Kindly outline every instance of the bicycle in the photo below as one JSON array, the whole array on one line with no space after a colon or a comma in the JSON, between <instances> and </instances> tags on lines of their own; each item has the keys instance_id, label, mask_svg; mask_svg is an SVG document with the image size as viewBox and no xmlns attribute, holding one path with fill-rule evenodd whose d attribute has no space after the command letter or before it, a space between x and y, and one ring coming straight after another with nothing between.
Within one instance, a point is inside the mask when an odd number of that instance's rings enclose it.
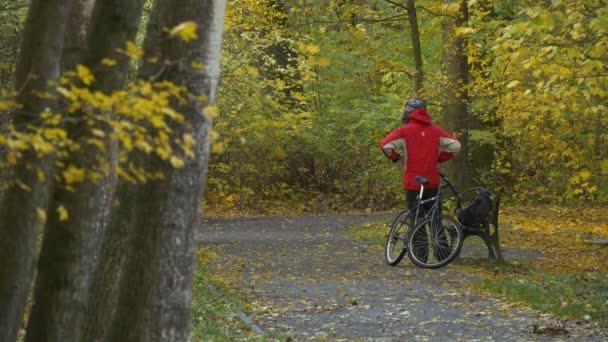
<instances>
[{"instance_id":1,"label":"bicycle","mask_svg":"<svg viewBox=\"0 0 608 342\"><path fill-rule=\"evenodd\" d=\"M441 184L436 195L431 198L423 200L424 186L430 182L428 178L417 176L416 181L421 187L417 202L413 209L401 211L393 222L386 240L385 251L385 260L388 265L395 266L403 259L406 254L415 265L422 268L436 269L446 265L456 258L460 251L464 237L461 225L451 217L441 213L441 194L443 188L449 187L458 199L458 191L445 175L440 174ZM424 210L425 204L433 202L429 210ZM401 242L402 246L397 247Z\"/></svg>"}]
</instances>

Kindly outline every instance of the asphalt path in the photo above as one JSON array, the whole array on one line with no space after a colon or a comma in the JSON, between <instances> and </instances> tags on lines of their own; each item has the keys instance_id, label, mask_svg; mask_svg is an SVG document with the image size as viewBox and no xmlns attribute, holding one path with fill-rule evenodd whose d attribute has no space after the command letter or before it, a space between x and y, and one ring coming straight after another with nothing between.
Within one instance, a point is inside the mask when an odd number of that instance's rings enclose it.
<instances>
[{"instance_id":1,"label":"asphalt path","mask_svg":"<svg viewBox=\"0 0 608 342\"><path fill-rule=\"evenodd\" d=\"M214 276L238 288L250 306L249 315L256 332L295 341L327 340L335 341L608 341L605 332L592 325L556 320L549 315L534 311L503 300L467 290L467 285L476 278L449 265L439 270L418 269L405 258L396 268L384 264L382 247L349 238L346 233L349 227L390 217L386 215L335 215L330 216L279 217L226 220L203 220L197 236L200 246L206 247L216 255L210 269Z\"/></svg>"}]
</instances>

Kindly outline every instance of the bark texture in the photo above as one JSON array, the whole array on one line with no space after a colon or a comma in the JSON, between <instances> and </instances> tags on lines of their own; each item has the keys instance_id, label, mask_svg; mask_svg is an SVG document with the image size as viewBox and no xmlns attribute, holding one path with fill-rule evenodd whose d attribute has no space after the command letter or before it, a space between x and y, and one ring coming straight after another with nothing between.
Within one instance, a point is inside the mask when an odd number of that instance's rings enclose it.
<instances>
[{"instance_id":1,"label":"bark texture","mask_svg":"<svg viewBox=\"0 0 608 342\"><path fill-rule=\"evenodd\" d=\"M73 0L73 5L68 19L64 41L64 46L62 62L62 73L68 70L73 70L80 61L79 59L85 43L86 32L95 0Z\"/></svg>"},{"instance_id":2,"label":"bark texture","mask_svg":"<svg viewBox=\"0 0 608 342\"><path fill-rule=\"evenodd\" d=\"M442 116L440 124L443 128L459 137L461 144L461 150L454 159L447 166L447 176L461 188L465 188L473 185L472 174L468 159L468 147L469 115L467 106L468 102L468 94L466 88L469 76L468 61L464 51L464 39L455 37L455 30L466 23L468 19L467 2L463 0L447 0L446 5L455 2L460 3L460 12L456 17L447 19L442 28L442 35L443 43L441 68L444 79L442 91Z\"/></svg>"},{"instance_id":3,"label":"bark texture","mask_svg":"<svg viewBox=\"0 0 608 342\"><path fill-rule=\"evenodd\" d=\"M147 57L159 53L160 60L172 61L159 75L157 65L144 65L144 73L185 87L200 99L191 98L188 103L175 103L175 108L185 116L187 126L181 125L173 127L174 133L179 136L187 131L193 132L196 142L195 157L187 160L183 168L175 169L157 160L149 160L149 164L164 171L165 180L142 185L138 195L133 239L128 249L130 254L123 275L121 291L109 341L188 341L193 268L194 264L194 229L197 225L209 155L209 137L212 121L204 116L202 108L214 103L219 76L219 61L225 4L224 0L189 0L183 1L159 0L151 16L144 45ZM186 21L195 21L198 25L198 39L185 44L177 38L167 39L164 28L171 28ZM193 70L192 62L204 63L205 70Z\"/></svg>"},{"instance_id":4,"label":"bark texture","mask_svg":"<svg viewBox=\"0 0 608 342\"><path fill-rule=\"evenodd\" d=\"M416 7L415 0L408 0L407 4L407 8L408 18L410 25L410 33L412 45L415 68L414 79L414 91L417 97L420 97L423 86L423 65L419 31Z\"/></svg>"},{"instance_id":5,"label":"bark texture","mask_svg":"<svg viewBox=\"0 0 608 342\"><path fill-rule=\"evenodd\" d=\"M132 235L134 212L137 205L136 196L136 186L126 181L119 179L110 213L110 218L102 239L98 262L95 268L91 285L89 304L85 324L85 341L102 341L107 340L108 334L116 309L120 286L120 280Z\"/></svg>"},{"instance_id":6,"label":"bark texture","mask_svg":"<svg viewBox=\"0 0 608 342\"><path fill-rule=\"evenodd\" d=\"M34 274L34 268L36 257L36 242L39 229L42 223L36 209L46 209L48 194L48 183L37 179L36 168L43 172L45 179L50 179L51 158L38 159L33 155L24 155L17 166L12 171L13 178L17 177L29 190L25 191L15 183L8 187L0 205L0 341L14 341L21 323ZM34 94L35 91L51 91L48 87L48 81L57 81L60 71L60 63L63 47L65 25L71 6L72 0L33 0L30 5L16 76L16 88L19 93L18 100L24 107L14 116L15 127L23 127L31 120L36 118L44 109L57 110L57 100L42 98Z\"/></svg>"},{"instance_id":7,"label":"bark texture","mask_svg":"<svg viewBox=\"0 0 608 342\"><path fill-rule=\"evenodd\" d=\"M56 186L51 202L45 238L40 257L35 295L35 301L27 331L26 341L77 341L83 338L85 317L88 307L90 287L101 235L107 221L115 180L112 175L96 183L89 180L75 185L72 192L61 186ZM144 1L98 0L94 8L87 37L86 48L83 52L82 63L95 71L95 79L94 88L109 93L123 87L129 65L129 60L115 51L119 48L123 48L128 40L133 40L137 31ZM82 149L65 161L66 166L72 164L88 169L100 164L100 158L112 159L112 155L105 155L95 147L84 142L90 137L85 121L68 126L68 134L80 144ZM65 207L70 217L67 221L62 222L54 209L60 205ZM104 57L111 57L119 63L112 68L103 68L99 65ZM106 143L106 151L113 151L108 140Z\"/></svg>"}]
</instances>

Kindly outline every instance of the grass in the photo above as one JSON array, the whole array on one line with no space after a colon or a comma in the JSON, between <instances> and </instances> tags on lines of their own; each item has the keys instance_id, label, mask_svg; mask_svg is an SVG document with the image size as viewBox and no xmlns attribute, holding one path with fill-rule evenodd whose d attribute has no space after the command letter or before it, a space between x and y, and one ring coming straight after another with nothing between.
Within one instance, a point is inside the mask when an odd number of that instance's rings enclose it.
<instances>
[{"instance_id":1,"label":"grass","mask_svg":"<svg viewBox=\"0 0 608 342\"><path fill-rule=\"evenodd\" d=\"M194 274L193 281L192 303L190 337L190 341L264 341L263 337L258 336L239 318L238 312L244 312L246 306L233 291L231 291L222 284L210 278L207 272L208 264L212 255L202 247L197 253L198 264Z\"/></svg>"},{"instance_id":2,"label":"grass","mask_svg":"<svg viewBox=\"0 0 608 342\"><path fill-rule=\"evenodd\" d=\"M480 277L478 281L471 284L470 288L477 291L490 293L504 298L512 302L521 303L539 311L548 313L560 318L572 320L577 322L592 321L604 328L608 328L608 274L601 272L584 272L578 273L565 272L561 273L548 270L538 269L536 262L523 262L513 261L498 265L494 261L486 259L474 259L466 258L455 264L455 266Z\"/></svg>"},{"instance_id":3,"label":"grass","mask_svg":"<svg viewBox=\"0 0 608 342\"><path fill-rule=\"evenodd\" d=\"M473 285L482 290L499 294L513 301L523 302L535 309L545 312L549 312L558 317L570 319L576 321L594 321L604 327L608 327L608 275L601 273L569 274L544 273L540 274L532 274L524 277L520 277L508 275L495 280L483 280Z\"/></svg>"},{"instance_id":4,"label":"grass","mask_svg":"<svg viewBox=\"0 0 608 342\"><path fill-rule=\"evenodd\" d=\"M360 225L353 227L348 231L347 235L355 239L370 242L376 245L384 246L386 240L386 236L392 222L392 219L388 220L384 220L376 222Z\"/></svg>"},{"instance_id":5,"label":"grass","mask_svg":"<svg viewBox=\"0 0 608 342\"><path fill-rule=\"evenodd\" d=\"M478 276L480 280L470 285L471 289L485 292L500 296L510 301L524 304L537 310L575 321L591 321L597 323L603 328L608 328L608 254L606 248L587 245L585 241L601 238L603 233L608 232L605 208L587 209L585 221L578 219L576 208L550 207L538 207L534 208L513 208L501 210L502 222L510 227L501 232L501 243L503 248L539 250L545 257L540 261L508 261L501 265L486 259L463 258L452 265ZM391 221L385 220L355 227L350 230L349 235L354 238L370 242L383 247Z\"/></svg>"}]
</instances>

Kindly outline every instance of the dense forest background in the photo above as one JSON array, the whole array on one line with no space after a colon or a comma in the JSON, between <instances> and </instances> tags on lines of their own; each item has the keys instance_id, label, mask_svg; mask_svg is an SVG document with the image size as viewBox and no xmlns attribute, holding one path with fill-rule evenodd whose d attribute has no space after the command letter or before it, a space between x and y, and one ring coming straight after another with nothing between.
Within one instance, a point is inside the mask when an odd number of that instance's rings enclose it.
<instances>
[{"instance_id":1,"label":"dense forest background","mask_svg":"<svg viewBox=\"0 0 608 342\"><path fill-rule=\"evenodd\" d=\"M417 63L408 8L414 1L237 1L228 5L220 104L207 201L232 206L260 206L264 200L289 200L310 209L346 206L377 209L401 202L399 171L379 153L378 142L398 125L404 101L417 95L429 101L432 118L466 141L466 160L452 166L461 186L473 183L489 185L514 200L559 203L589 202L604 203L608 197L607 94L608 59L607 48L608 7L605 1L415 1L422 61L422 85L416 90ZM455 61L449 50L461 50L465 64ZM460 102L459 112L450 112L452 102ZM457 78L449 74L455 67Z\"/></svg>"},{"instance_id":2,"label":"dense forest background","mask_svg":"<svg viewBox=\"0 0 608 342\"><path fill-rule=\"evenodd\" d=\"M261 208L288 201L301 209L356 208L382 209L400 203L399 170L384 160L377 146L382 137L397 127L404 102L415 95L427 99L432 118L466 141L466 160L452 166L452 173L464 174L459 183L486 184L515 200L561 203L588 202L605 203L608 198L607 116L608 38L608 7L605 0L567 1L394 1L390 0L344 1L233 0L228 4L222 60L222 77L208 183L207 203L214 205ZM11 89L27 1L4 2L0 9L1 20L0 78L4 90ZM410 6L415 9L422 67L417 67ZM466 65L453 61L448 52L460 49ZM445 109L454 101L462 104L457 114ZM460 69L458 79L450 78L449 71L454 65ZM421 84L415 84L420 70Z\"/></svg>"},{"instance_id":3,"label":"dense forest background","mask_svg":"<svg viewBox=\"0 0 608 342\"><path fill-rule=\"evenodd\" d=\"M606 1L415 1L415 8L422 58L422 85L416 90L417 65L409 7L414 1L263 1L234 0L228 6L220 102L207 201L234 206L264 205L260 200L290 200L311 209L350 205L360 208L381 208L401 202L399 171L379 154L378 141L398 125L405 100L417 96L427 99L433 120L456 133L466 144L466 161L451 166L461 186L472 183L486 184L517 201L534 201L546 203L605 202L608 198L607 99L608 81L608 7ZM460 49L464 64L449 54ZM457 112L449 111L454 102L462 103Z\"/></svg>"}]
</instances>

